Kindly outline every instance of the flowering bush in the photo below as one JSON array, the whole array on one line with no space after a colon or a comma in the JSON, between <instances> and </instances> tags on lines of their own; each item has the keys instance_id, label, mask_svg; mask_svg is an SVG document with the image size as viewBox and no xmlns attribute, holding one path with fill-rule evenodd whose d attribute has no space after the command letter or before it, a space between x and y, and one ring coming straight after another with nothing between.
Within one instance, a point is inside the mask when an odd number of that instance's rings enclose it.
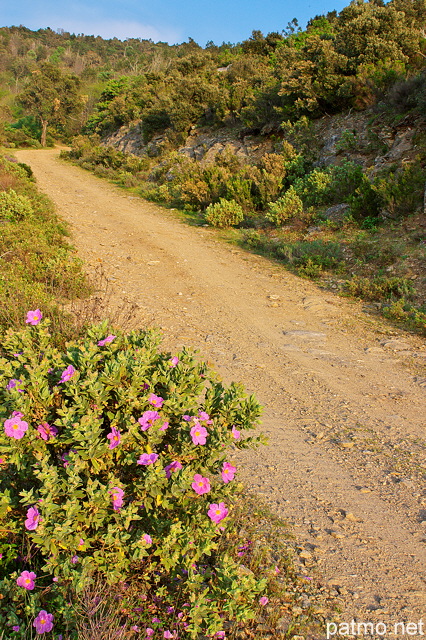
<instances>
[{"instance_id":1,"label":"flowering bush","mask_svg":"<svg viewBox=\"0 0 426 640\"><path fill-rule=\"evenodd\" d=\"M244 447L255 444L260 438L243 438L240 429L253 429L259 414L259 406L253 397L245 397L239 385L231 384L227 389L206 366L185 350L174 356L158 351L159 336L153 331L109 334L107 324L91 327L82 340L68 344L64 354L53 346L47 321L38 309L27 316L27 328L19 332L10 330L3 335L0 357L0 589L2 600L0 623L5 638L26 638L35 627L37 634L67 630L69 638L74 637L77 622L69 600L98 578L110 586L137 581L139 595L175 604L177 591L187 606L179 621L188 637L196 638L201 631L212 636L223 628L223 618L237 620L253 618L259 594L264 590L265 582L241 571L241 566L221 549L221 537L232 521L232 503L238 487L234 476L239 471L226 459L230 445ZM127 623L125 608L117 609L124 628ZM167 631L156 622L154 639Z\"/></svg>"}]
</instances>

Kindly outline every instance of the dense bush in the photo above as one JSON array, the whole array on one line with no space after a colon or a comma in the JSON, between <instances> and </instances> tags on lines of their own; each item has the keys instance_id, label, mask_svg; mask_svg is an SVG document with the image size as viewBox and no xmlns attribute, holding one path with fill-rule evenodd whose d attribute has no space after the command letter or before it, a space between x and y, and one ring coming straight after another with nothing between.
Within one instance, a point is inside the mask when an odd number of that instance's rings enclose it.
<instances>
[{"instance_id":1,"label":"dense bush","mask_svg":"<svg viewBox=\"0 0 426 640\"><path fill-rule=\"evenodd\" d=\"M26 196L17 194L12 188L10 191L0 191L0 219L12 221L19 221L29 217L34 214L30 199Z\"/></svg>"},{"instance_id":2,"label":"dense bush","mask_svg":"<svg viewBox=\"0 0 426 640\"><path fill-rule=\"evenodd\" d=\"M265 215L266 219L276 226L281 226L286 223L289 219L299 217L303 211L303 205L302 201L292 185L284 194L284 195L274 202L270 202L267 211Z\"/></svg>"},{"instance_id":3,"label":"dense bush","mask_svg":"<svg viewBox=\"0 0 426 640\"><path fill-rule=\"evenodd\" d=\"M207 368L184 350L176 356L158 351L158 336L151 332L111 335L106 324L93 327L81 341L68 343L65 353L55 349L40 310L27 312L28 328L20 332L8 331L3 335L0 356L0 418L3 426L0 436L0 551L2 555L0 587L2 598L0 625L7 638L28 638L33 624L45 620L47 632L53 614L55 632L66 630L74 639L75 613L69 603L74 594L85 592L96 578L116 587L122 581L138 585L139 603L153 597L169 606L186 603L182 620L190 638L196 638L201 631L212 634L222 630L223 618L237 620L252 618L258 597L266 583L245 572L221 547L221 538L232 517L232 497L236 490L235 468L227 459L229 445L244 447L256 442L257 438L243 438L240 430L253 428L260 411L254 397L245 398L238 384L225 388ZM130 628L129 610L117 603L115 616L126 629ZM140 606L139 623L147 624L149 612ZM176 618L174 630L183 626Z\"/></svg>"},{"instance_id":4,"label":"dense bush","mask_svg":"<svg viewBox=\"0 0 426 640\"><path fill-rule=\"evenodd\" d=\"M244 215L241 206L234 200L228 200L221 198L218 203L212 204L207 207L205 216L208 223L214 226L222 228L236 226L242 222Z\"/></svg>"}]
</instances>

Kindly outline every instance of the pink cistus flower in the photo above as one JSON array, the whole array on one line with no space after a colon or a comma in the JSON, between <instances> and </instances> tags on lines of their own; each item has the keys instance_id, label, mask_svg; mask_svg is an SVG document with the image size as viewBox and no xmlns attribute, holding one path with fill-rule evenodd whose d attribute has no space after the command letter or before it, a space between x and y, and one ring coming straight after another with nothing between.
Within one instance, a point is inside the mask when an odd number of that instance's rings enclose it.
<instances>
[{"instance_id":1,"label":"pink cistus flower","mask_svg":"<svg viewBox=\"0 0 426 640\"><path fill-rule=\"evenodd\" d=\"M11 379L7 385L6 390L16 389L19 393L23 393L25 389L20 388L20 387L23 383L21 379Z\"/></svg>"},{"instance_id":2,"label":"pink cistus flower","mask_svg":"<svg viewBox=\"0 0 426 640\"><path fill-rule=\"evenodd\" d=\"M221 502L218 504L214 503L209 505L208 516L213 522L218 523L228 516L229 511L226 507L225 503Z\"/></svg>"},{"instance_id":3,"label":"pink cistus flower","mask_svg":"<svg viewBox=\"0 0 426 640\"><path fill-rule=\"evenodd\" d=\"M70 365L62 372L61 377L59 383L63 383L68 381L72 378L76 371L74 367Z\"/></svg>"},{"instance_id":4,"label":"pink cistus flower","mask_svg":"<svg viewBox=\"0 0 426 640\"><path fill-rule=\"evenodd\" d=\"M116 337L116 336L111 334L102 340L98 341L97 345L100 346L104 346L107 344L111 343Z\"/></svg>"},{"instance_id":5,"label":"pink cistus flower","mask_svg":"<svg viewBox=\"0 0 426 640\"><path fill-rule=\"evenodd\" d=\"M259 600L259 604L262 606L264 606L268 604L269 600L267 596L262 596Z\"/></svg>"},{"instance_id":6,"label":"pink cistus flower","mask_svg":"<svg viewBox=\"0 0 426 640\"><path fill-rule=\"evenodd\" d=\"M138 419L139 424L141 425L141 431L145 431L153 425L155 421L159 419L161 417L160 416L157 411L145 411L142 416Z\"/></svg>"},{"instance_id":7,"label":"pink cistus flower","mask_svg":"<svg viewBox=\"0 0 426 640\"><path fill-rule=\"evenodd\" d=\"M124 493L123 489L122 489L118 487L114 487L108 492L112 495L113 508L116 512L117 511L123 506L123 499Z\"/></svg>"},{"instance_id":8,"label":"pink cistus flower","mask_svg":"<svg viewBox=\"0 0 426 640\"><path fill-rule=\"evenodd\" d=\"M223 467L221 473L222 478L225 483L232 481L236 472L236 468L228 462L224 462Z\"/></svg>"},{"instance_id":9,"label":"pink cistus flower","mask_svg":"<svg viewBox=\"0 0 426 640\"><path fill-rule=\"evenodd\" d=\"M237 430L235 426L233 426L231 431L232 435L235 440L239 440L241 436L241 432L238 430Z\"/></svg>"},{"instance_id":10,"label":"pink cistus flower","mask_svg":"<svg viewBox=\"0 0 426 640\"><path fill-rule=\"evenodd\" d=\"M47 422L44 422L39 425L38 424L37 430L39 434L39 435L43 440L48 441L56 436L57 436L58 432L57 428L54 426L49 425Z\"/></svg>"},{"instance_id":11,"label":"pink cistus flower","mask_svg":"<svg viewBox=\"0 0 426 640\"><path fill-rule=\"evenodd\" d=\"M33 622L33 626L35 627L38 634L47 633L51 631L53 627L53 621L54 617L53 614L48 614L45 610L41 610L38 615Z\"/></svg>"},{"instance_id":12,"label":"pink cistus flower","mask_svg":"<svg viewBox=\"0 0 426 640\"><path fill-rule=\"evenodd\" d=\"M151 628L146 628L145 630L146 636L147 638L151 638L154 634L154 630Z\"/></svg>"},{"instance_id":13,"label":"pink cistus flower","mask_svg":"<svg viewBox=\"0 0 426 640\"><path fill-rule=\"evenodd\" d=\"M207 424L212 424L213 422L213 420L211 420L209 414L203 411L199 411L198 414L197 420L201 422L205 422Z\"/></svg>"},{"instance_id":14,"label":"pink cistus flower","mask_svg":"<svg viewBox=\"0 0 426 640\"><path fill-rule=\"evenodd\" d=\"M167 429L169 426L169 422L167 421L166 420L160 428L159 426L159 431L163 431L167 430Z\"/></svg>"},{"instance_id":15,"label":"pink cistus flower","mask_svg":"<svg viewBox=\"0 0 426 640\"><path fill-rule=\"evenodd\" d=\"M154 464L157 460L159 456L155 453L150 453L152 454L142 454L138 460L137 459L137 464L139 465L143 465L148 466L146 465Z\"/></svg>"},{"instance_id":16,"label":"pink cistus flower","mask_svg":"<svg viewBox=\"0 0 426 640\"><path fill-rule=\"evenodd\" d=\"M36 529L41 519L41 515L36 507L30 507L27 511L27 517L24 524L26 529L31 531Z\"/></svg>"},{"instance_id":17,"label":"pink cistus flower","mask_svg":"<svg viewBox=\"0 0 426 640\"><path fill-rule=\"evenodd\" d=\"M198 445L203 445L206 443L206 439L208 435L208 433L207 429L199 424L196 424L195 426L191 428L190 434L192 438L193 444Z\"/></svg>"},{"instance_id":18,"label":"pink cistus flower","mask_svg":"<svg viewBox=\"0 0 426 640\"><path fill-rule=\"evenodd\" d=\"M165 630L163 636L166 639L173 639L175 636L173 632L172 634L169 630Z\"/></svg>"},{"instance_id":19,"label":"pink cistus flower","mask_svg":"<svg viewBox=\"0 0 426 640\"><path fill-rule=\"evenodd\" d=\"M164 402L164 399L161 397L154 394L151 394L148 399L148 402L154 406L156 408L161 408Z\"/></svg>"},{"instance_id":20,"label":"pink cistus flower","mask_svg":"<svg viewBox=\"0 0 426 640\"><path fill-rule=\"evenodd\" d=\"M203 478L201 474L195 474L194 477L194 481L191 486L198 495L201 495L210 491L210 483L208 478L204 477Z\"/></svg>"},{"instance_id":21,"label":"pink cistus flower","mask_svg":"<svg viewBox=\"0 0 426 640\"><path fill-rule=\"evenodd\" d=\"M33 590L35 586L35 582L34 581L37 577L35 573L27 571L23 571L16 581L17 585L22 587L26 589L27 590Z\"/></svg>"},{"instance_id":22,"label":"pink cistus flower","mask_svg":"<svg viewBox=\"0 0 426 640\"><path fill-rule=\"evenodd\" d=\"M30 324L35 326L36 325L40 322L43 317L43 316L42 312L38 309L37 310L31 311L31 310L27 312L26 321L26 323Z\"/></svg>"},{"instance_id":23,"label":"pink cistus flower","mask_svg":"<svg viewBox=\"0 0 426 640\"><path fill-rule=\"evenodd\" d=\"M167 480L171 477L172 472L179 470L183 468L181 463L178 461L173 461L173 462L166 466L164 469L166 476Z\"/></svg>"},{"instance_id":24,"label":"pink cistus flower","mask_svg":"<svg viewBox=\"0 0 426 640\"><path fill-rule=\"evenodd\" d=\"M217 631L214 637L218 639L223 640L226 638L225 631Z\"/></svg>"},{"instance_id":25,"label":"pink cistus flower","mask_svg":"<svg viewBox=\"0 0 426 640\"><path fill-rule=\"evenodd\" d=\"M25 421L23 421L19 418L23 415L18 412L14 412L13 417L8 419L4 422L4 430L7 436L17 439L21 439L25 434L28 428L28 423Z\"/></svg>"},{"instance_id":26,"label":"pink cistus flower","mask_svg":"<svg viewBox=\"0 0 426 640\"><path fill-rule=\"evenodd\" d=\"M108 434L106 438L110 440L109 446L109 449L113 449L119 445L121 441L121 434L119 430L114 427L111 427L111 433Z\"/></svg>"},{"instance_id":27,"label":"pink cistus flower","mask_svg":"<svg viewBox=\"0 0 426 640\"><path fill-rule=\"evenodd\" d=\"M179 359L176 355L169 360L169 366L172 367L176 367L179 362Z\"/></svg>"},{"instance_id":28,"label":"pink cistus flower","mask_svg":"<svg viewBox=\"0 0 426 640\"><path fill-rule=\"evenodd\" d=\"M151 545L152 543L152 539L150 535L148 534L143 534L142 538L147 545Z\"/></svg>"}]
</instances>

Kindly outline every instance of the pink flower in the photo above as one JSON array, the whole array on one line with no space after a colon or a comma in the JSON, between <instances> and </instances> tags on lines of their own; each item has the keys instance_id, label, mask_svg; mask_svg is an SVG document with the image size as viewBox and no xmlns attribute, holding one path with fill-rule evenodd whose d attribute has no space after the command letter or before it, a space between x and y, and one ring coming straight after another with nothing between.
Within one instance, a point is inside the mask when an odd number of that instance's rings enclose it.
<instances>
[{"instance_id":1,"label":"pink flower","mask_svg":"<svg viewBox=\"0 0 426 640\"><path fill-rule=\"evenodd\" d=\"M169 422L165 421L161 427L159 427L159 431L165 431L169 426Z\"/></svg>"},{"instance_id":2,"label":"pink flower","mask_svg":"<svg viewBox=\"0 0 426 640\"><path fill-rule=\"evenodd\" d=\"M115 335L110 334L104 339L97 342L98 346L104 346L107 344L111 343L116 337Z\"/></svg>"},{"instance_id":3,"label":"pink flower","mask_svg":"<svg viewBox=\"0 0 426 640\"><path fill-rule=\"evenodd\" d=\"M146 637L151 638L154 634L154 630L151 628L147 628L145 629L146 633Z\"/></svg>"},{"instance_id":4,"label":"pink flower","mask_svg":"<svg viewBox=\"0 0 426 640\"><path fill-rule=\"evenodd\" d=\"M11 379L7 385L6 388L6 390L10 390L14 388L19 392L22 393L25 391L19 387L22 385L22 380L18 379Z\"/></svg>"},{"instance_id":5,"label":"pink flower","mask_svg":"<svg viewBox=\"0 0 426 640\"><path fill-rule=\"evenodd\" d=\"M116 512L117 511L123 506L123 497L124 493L123 489L122 489L118 487L114 487L108 492L112 495L113 508Z\"/></svg>"},{"instance_id":6,"label":"pink flower","mask_svg":"<svg viewBox=\"0 0 426 640\"><path fill-rule=\"evenodd\" d=\"M224 482L227 483L233 480L236 470L234 466L227 462L224 462L221 474Z\"/></svg>"},{"instance_id":7,"label":"pink flower","mask_svg":"<svg viewBox=\"0 0 426 640\"><path fill-rule=\"evenodd\" d=\"M137 464L146 466L155 463L159 456L155 453L150 453L152 454L142 454L138 460L137 459Z\"/></svg>"},{"instance_id":8,"label":"pink flower","mask_svg":"<svg viewBox=\"0 0 426 640\"><path fill-rule=\"evenodd\" d=\"M5 459L4 458L0 458L0 464L4 464L5 463Z\"/></svg>"},{"instance_id":9,"label":"pink flower","mask_svg":"<svg viewBox=\"0 0 426 640\"><path fill-rule=\"evenodd\" d=\"M191 428L190 434L192 438L193 443L196 445L201 444L199 445L203 445L206 443L206 439L208 435L208 432L206 428L197 423L194 427Z\"/></svg>"},{"instance_id":10,"label":"pink flower","mask_svg":"<svg viewBox=\"0 0 426 640\"><path fill-rule=\"evenodd\" d=\"M145 411L142 416L138 419L138 421L141 426L141 431L145 431L154 424L154 422L160 418L160 416L157 411Z\"/></svg>"},{"instance_id":11,"label":"pink flower","mask_svg":"<svg viewBox=\"0 0 426 640\"><path fill-rule=\"evenodd\" d=\"M191 486L197 494L201 495L210 491L210 486L209 479L205 477L202 477L201 474L195 474L194 477L194 481Z\"/></svg>"},{"instance_id":12,"label":"pink flower","mask_svg":"<svg viewBox=\"0 0 426 640\"><path fill-rule=\"evenodd\" d=\"M28 590L33 590L35 586L35 582L34 581L37 577L35 573L33 572L23 571L20 576L17 580L17 585L23 587Z\"/></svg>"},{"instance_id":13,"label":"pink flower","mask_svg":"<svg viewBox=\"0 0 426 640\"><path fill-rule=\"evenodd\" d=\"M52 438L53 438L58 434L58 430L55 426L51 426L46 422L44 422L39 425L38 424L37 430L40 436L43 440L48 441Z\"/></svg>"},{"instance_id":14,"label":"pink flower","mask_svg":"<svg viewBox=\"0 0 426 640\"><path fill-rule=\"evenodd\" d=\"M237 430L235 426L233 426L231 431L232 435L235 440L239 440L241 436L241 432Z\"/></svg>"},{"instance_id":15,"label":"pink flower","mask_svg":"<svg viewBox=\"0 0 426 640\"><path fill-rule=\"evenodd\" d=\"M219 631L215 634L215 638L222 640L226 638L225 631Z\"/></svg>"},{"instance_id":16,"label":"pink flower","mask_svg":"<svg viewBox=\"0 0 426 640\"><path fill-rule=\"evenodd\" d=\"M163 636L165 639L173 639L175 636L169 630L165 630Z\"/></svg>"},{"instance_id":17,"label":"pink flower","mask_svg":"<svg viewBox=\"0 0 426 640\"><path fill-rule=\"evenodd\" d=\"M20 414L8 419L4 422L4 430L7 436L17 439L21 439L24 435L28 428L28 423L25 421L23 421L19 418L23 415ZM14 413L18 414L20 412L14 412Z\"/></svg>"},{"instance_id":18,"label":"pink flower","mask_svg":"<svg viewBox=\"0 0 426 640\"><path fill-rule=\"evenodd\" d=\"M53 627L53 614L48 614L45 610L41 610L38 615L33 622L33 626L35 627L38 634L46 633L51 631Z\"/></svg>"},{"instance_id":19,"label":"pink flower","mask_svg":"<svg viewBox=\"0 0 426 640\"><path fill-rule=\"evenodd\" d=\"M220 502L219 504L214 503L209 505L208 515L213 522L218 523L228 516L229 512L224 503Z\"/></svg>"},{"instance_id":20,"label":"pink flower","mask_svg":"<svg viewBox=\"0 0 426 640\"><path fill-rule=\"evenodd\" d=\"M61 377L59 383L63 383L69 381L76 371L74 367L70 365L62 372Z\"/></svg>"},{"instance_id":21,"label":"pink flower","mask_svg":"<svg viewBox=\"0 0 426 640\"><path fill-rule=\"evenodd\" d=\"M176 355L169 360L169 366L172 367L176 367L179 362L179 359Z\"/></svg>"},{"instance_id":22,"label":"pink flower","mask_svg":"<svg viewBox=\"0 0 426 640\"><path fill-rule=\"evenodd\" d=\"M41 515L36 507L32 507L27 510L27 519L26 519L24 524L26 529L31 531L36 529L41 519Z\"/></svg>"},{"instance_id":23,"label":"pink flower","mask_svg":"<svg viewBox=\"0 0 426 640\"><path fill-rule=\"evenodd\" d=\"M148 402L154 406L156 408L161 408L164 402L164 399L161 397L154 395L156 394L151 394L148 399Z\"/></svg>"},{"instance_id":24,"label":"pink flower","mask_svg":"<svg viewBox=\"0 0 426 640\"><path fill-rule=\"evenodd\" d=\"M113 449L119 445L121 441L121 435L119 430L114 427L111 427L111 433L108 434L106 438L110 440L109 449Z\"/></svg>"},{"instance_id":25,"label":"pink flower","mask_svg":"<svg viewBox=\"0 0 426 640\"><path fill-rule=\"evenodd\" d=\"M203 411L199 411L198 414L198 420L207 424L212 424L213 422L213 420L211 420L209 414Z\"/></svg>"},{"instance_id":26,"label":"pink flower","mask_svg":"<svg viewBox=\"0 0 426 640\"><path fill-rule=\"evenodd\" d=\"M77 564L79 561L79 557L77 555L73 555L75 556L72 556L71 561L72 564Z\"/></svg>"},{"instance_id":27,"label":"pink flower","mask_svg":"<svg viewBox=\"0 0 426 640\"><path fill-rule=\"evenodd\" d=\"M259 600L259 604L262 606L264 606L268 604L269 600L267 596L262 596Z\"/></svg>"},{"instance_id":28,"label":"pink flower","mask_svg":"<svg viewBox=\"0 0 426 640\"><path fill-rule=\"evenodd\" d=\"M173 472L183 468L181 463L178 461L174 461L168 465L164 468L166 474L166 478L169 479L172 473Z\"/></svg>"},{"instance_id":29,"label":"pink flower","mask_svg":"<svg viewBox=\"0 0 426 640\"><path fill-rule=\"evenodd\" d=\"M143 536L142 536L146 544L151 545L152 543L152 539L150 535L148 534L143 534Z\"/></svg>"},{"instance_id":30,"label":"pink flower","mask_svg":"<svg viewBox=\"0 0 426 640\"><path fill-rule=\"evenodd\" d=\"M12 630L14 631L18 631L20 630L20 626L18 625L14 625L13 627L12 625Z\"/></svg>"},{"instance_id":31,"label":"pink flower","mask_svg":"<svg viewBox=\"0 0 426 640\"><path fill-rule=\"evenodd\" d=\"M26 323L33 325L37 325L41 320L43 316L42 312L38 309L34 311L29 311L27 312Z\"/></svg>"}]
</instances>

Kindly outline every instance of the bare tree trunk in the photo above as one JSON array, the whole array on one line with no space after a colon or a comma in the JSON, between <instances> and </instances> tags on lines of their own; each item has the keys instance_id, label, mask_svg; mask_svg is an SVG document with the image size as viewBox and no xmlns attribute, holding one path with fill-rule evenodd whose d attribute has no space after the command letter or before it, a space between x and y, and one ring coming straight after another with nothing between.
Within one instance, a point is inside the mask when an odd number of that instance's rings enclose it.
<instances>
[{"instance_id":1,"label":"bare tree trunk","mask_svg":"<svg viewBox=\"0 0 426 640\"><path fill-rule=\"evenodd\" d=\"M41 143L42 147L45 147L46 145L46 141L47 131L48 121L46 120L41 119L42 125Z\"/></svg>"}]
</instances>

